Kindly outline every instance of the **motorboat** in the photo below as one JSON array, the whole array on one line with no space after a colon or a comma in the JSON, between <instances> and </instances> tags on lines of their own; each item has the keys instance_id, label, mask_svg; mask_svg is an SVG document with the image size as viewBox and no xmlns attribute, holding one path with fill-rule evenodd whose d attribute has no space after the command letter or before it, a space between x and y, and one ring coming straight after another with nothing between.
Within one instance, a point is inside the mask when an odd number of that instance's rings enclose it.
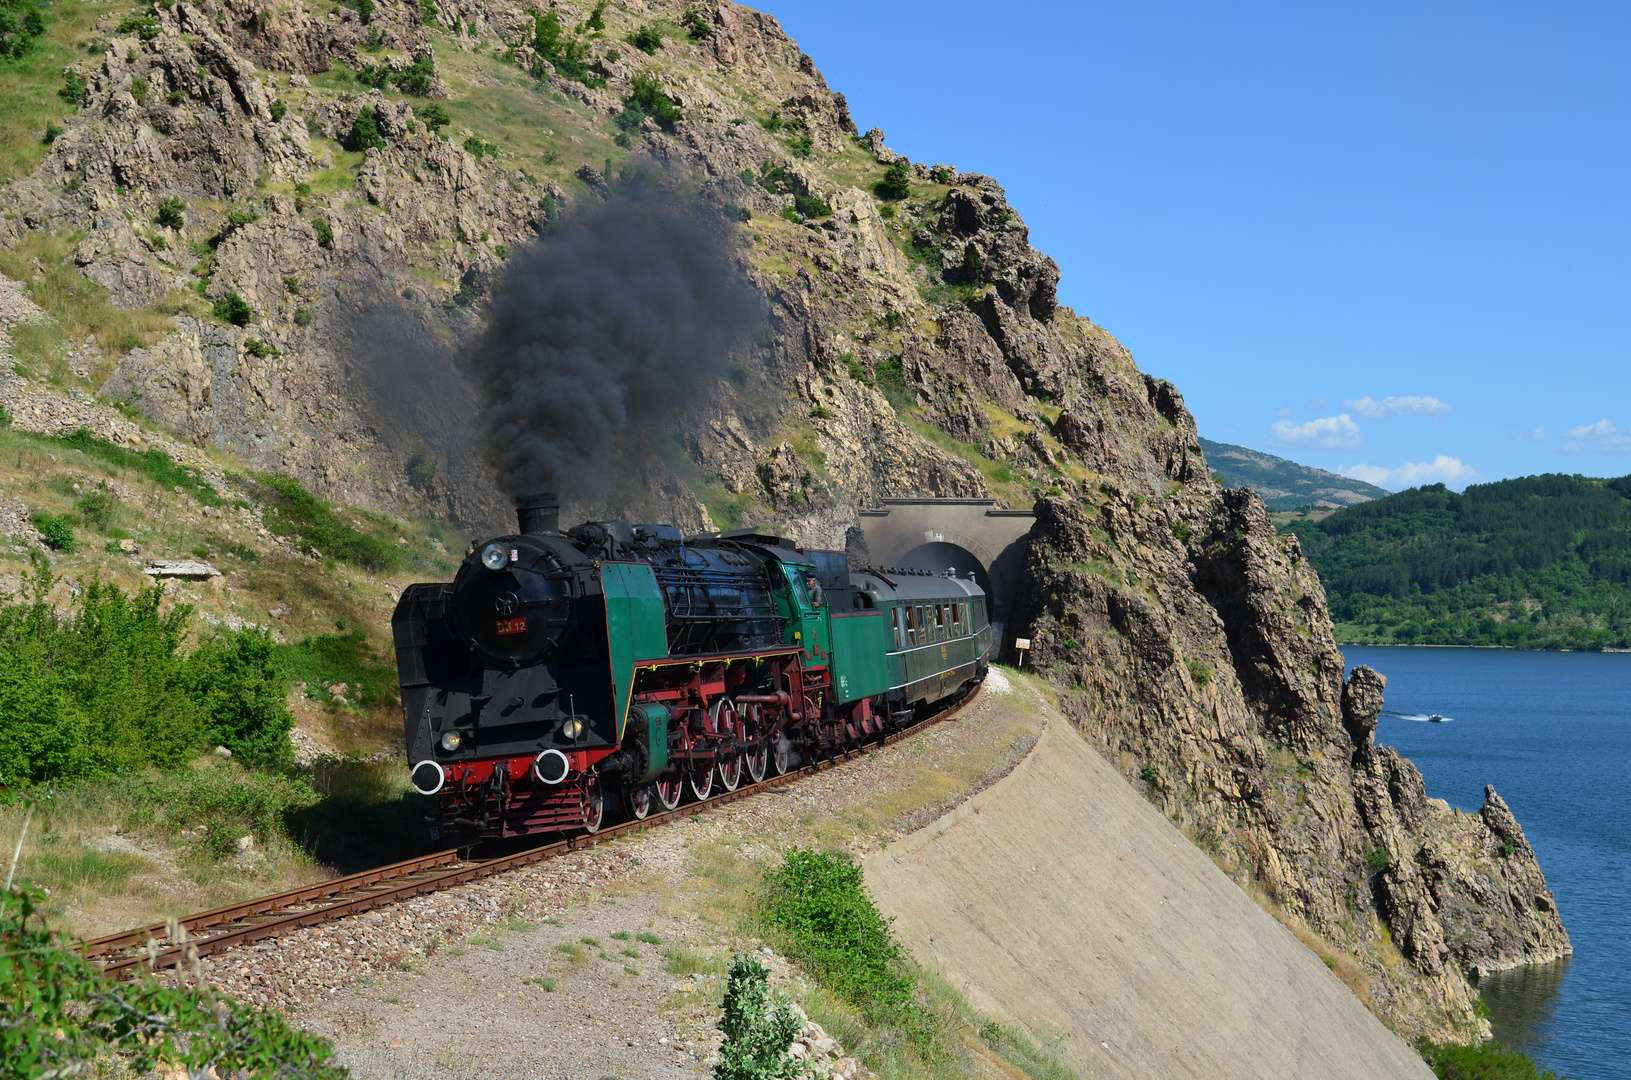
<instances>
[{"instance_id":1,"label":"motorboat","mask_svg":"<svg viewBox=\"0 0 1631 1080\"><path fill-rule=\"evenodd\" d=\"M1435 713L1434 714L1430 714L1428 718L1429 722L1440 723L1445 722L1445 716Z\"/></svg>"}]
</instances>

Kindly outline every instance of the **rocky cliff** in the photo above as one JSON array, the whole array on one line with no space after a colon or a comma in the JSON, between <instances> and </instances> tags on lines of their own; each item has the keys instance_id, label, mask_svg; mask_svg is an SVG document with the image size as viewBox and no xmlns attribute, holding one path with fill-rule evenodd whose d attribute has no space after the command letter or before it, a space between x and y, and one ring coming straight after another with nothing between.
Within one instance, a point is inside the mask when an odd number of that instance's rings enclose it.
<instances>
[{"instance_id":1,"label":"rocky cliff","mask_svg":"<svg viewBox=\"0 0 1631 1080\"><path fill-rule=\"evenodd\" d=\"M32 259L37 283L63 251L93 302L147 314L151 333L103 340L92 358L39 357L18 393L91 394L191 442L214 462L286 471L339 502L491 525L508 518L472 429L477 402L459 366L509 254L584 206L645 185L697 200L731 223L738 261L766 301L767 323L710 399L643 438L602 508L704 529L770 518L810 542L840 544L857 508L885 495L990 496L1039 508L1020 620L1037 642L1033 662L1065 688L1074 720L1239 880L1320 941L1330 961L1400 1032L1463 1036L1476 1030L1467 972L1554 957L1568 941L1520 828L1495 794L1476 818L1427 798L1418 772L1372 740L1383 680L1362 668L1345 684L1318 579L1251 494L1217 487L1177 388L1143 374L1110 334L1057 302L1057 265L1029 245L1026 227L994 179L898 158L877 130L859 133L846 103L770 17L727 3L557 3L544 12L504 0L378 0L339 7L293 0L179 0L137 16L105 15L66 79L73 102L38 169L6 189L0 244Z\"/></svg>"}]
</instances>

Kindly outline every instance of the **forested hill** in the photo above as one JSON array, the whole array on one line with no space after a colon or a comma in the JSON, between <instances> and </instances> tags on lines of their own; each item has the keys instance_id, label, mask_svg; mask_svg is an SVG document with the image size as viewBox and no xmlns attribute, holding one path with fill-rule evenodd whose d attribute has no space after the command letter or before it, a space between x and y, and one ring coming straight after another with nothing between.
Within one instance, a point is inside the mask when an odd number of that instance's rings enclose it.
<instances>
[{"instance_id":1,"label":"forested hill","mask_svg":"<svg viewBox=\"0 0 1631 1080\"><path fill-rule=\"evenodd\" d=\"M1529 648L1622 648L1631 645L1631 476L1609 480L1551 474L1473 486L1458 495L1439 484L1406 491L1338 511L1319 521L1295 521L1289 525L1325 584L1339 641L1347 643L1415 643L1501 645Z\"/></svg>"}]
</instances>

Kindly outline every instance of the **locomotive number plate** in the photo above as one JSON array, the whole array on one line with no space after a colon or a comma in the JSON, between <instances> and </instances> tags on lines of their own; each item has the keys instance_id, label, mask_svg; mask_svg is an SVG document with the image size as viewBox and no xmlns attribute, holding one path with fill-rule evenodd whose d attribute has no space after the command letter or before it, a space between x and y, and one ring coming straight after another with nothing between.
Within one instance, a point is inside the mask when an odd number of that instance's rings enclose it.
<instances>
[{"instance_id":1,"label":"locomotive number plate","mask_svg":"<svg viewBox=\"0 0 1631 1080\"><path fill-rule=\"evenodd\" d=\"M524 633L528 630L526 617L495 620L495 632L499 635L507 635Z\"/></svg>"}]
</instances>

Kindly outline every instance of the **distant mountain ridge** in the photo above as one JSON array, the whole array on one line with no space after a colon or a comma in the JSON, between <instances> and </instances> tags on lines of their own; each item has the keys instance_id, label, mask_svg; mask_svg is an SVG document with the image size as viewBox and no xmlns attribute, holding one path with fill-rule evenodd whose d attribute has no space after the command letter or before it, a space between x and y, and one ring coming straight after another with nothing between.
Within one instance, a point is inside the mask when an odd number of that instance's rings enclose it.
<instances>
[{"instance_id":1,"label":"distant mountain ridge","mask_svg":"<svg viewBox=\"0 0 1631 1080\"><path fill-rule=\"evenodd\" d=\"M1226 488L1249 487L1256 491L1270 510L1289 510L1309 505L1339 508L1385 497L1390 493L1377 486L1237 445L1215 442L1202 437L1200 441L1212 470L1221 476Z\"/></svg>"}]
</instances>

